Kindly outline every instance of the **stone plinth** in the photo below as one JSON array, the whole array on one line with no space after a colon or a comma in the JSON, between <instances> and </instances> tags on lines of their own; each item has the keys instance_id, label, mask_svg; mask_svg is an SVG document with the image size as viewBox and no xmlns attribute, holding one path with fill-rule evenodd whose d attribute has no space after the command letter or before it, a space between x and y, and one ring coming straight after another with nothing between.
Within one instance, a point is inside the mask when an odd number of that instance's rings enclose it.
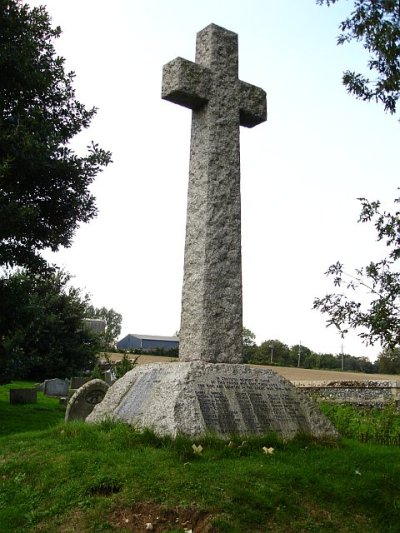
<instances>
[{"instance_id":1,"label":"stone plinth","mask_svg":"<svg viewBox=\"0 0 400 533\"><path fill-rule=\"evenodd\" d=\"M291 438L301 431L316 436L337 436L337 432L313 402L293 386L289 381L270 370L238 364L193 362L166 363L156 363L137 367L118 380L108 391L103 401L95 406L91 414L86 418L86 422L99 422L108 418L124 421L137 428L152 428L157 434L175 436L179 434L195 437L211 432L223 437L234 435L253 435L274 432L286 438Z\"/></svg>"}]
</instances>

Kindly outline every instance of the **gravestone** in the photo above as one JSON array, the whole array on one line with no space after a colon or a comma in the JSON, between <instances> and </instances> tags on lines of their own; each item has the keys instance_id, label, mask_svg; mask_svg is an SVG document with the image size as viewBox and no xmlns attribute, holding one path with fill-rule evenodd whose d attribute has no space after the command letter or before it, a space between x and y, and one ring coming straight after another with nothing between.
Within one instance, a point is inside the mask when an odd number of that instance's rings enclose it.
<instances>
[{"instance_id":1,"label":"gravestone","mask_svg":"<svg viewBox=\"0 0 400 533\"><path fill-rule=\"evenodd\" d=\"M9 389L9 398L10 404L28 404L37 403L37 388L28 389L30 388L23 388L17 389Z\"/></svg>"},{"instance_id":2,"label":"gravestone","mask_svg":"<svg viewBox=\"0 0 400 533\"><path fill-rule=\"evenodd\" d=\"M67 422L72 420L85 419L92 411L96 404L100 403L103 399L109 387L105 381L98 379L94 379L87 382L83 385L73 394L68 403L65 416L65 421Z\"/></svg>"},{"instance_id":3,"label":"gravestone","mask_svg":"<svg viewBox=\"0 0 400 533\"><path fill-rule=\"evenodd\" d=\"M105 397L86 418L86 422L98 422L109 418L124 421L138 428L152 428L157 434L198 436L210 431L220 436L260 434L273 431L289 439L301 431L316 436L337 436L337 431L320 412L315 404L281 376L269 370L242 365L242 302L239 125L252 127L266 120L266 94L261 89L238 79L238 39L235 33L211 24L197 34L195 64L179 57L164 66L162 95L164 99L192 109L192 121L188 196L179 363L140 365L126 374L109 389Z\"/></svg>"},{"instance_id":4,"label":"gravestone","mask_svg":"<svg viewBox=\"0 0 400 533\"><path fill-rule=\"evenodd\" d=\"M70 389L78 389L81 387L90 380L90 377L82 377L78 376L80 377L73 377L71 378Z\"/></svg>"},{"instance_id":5,"label":"gravestone","mask_svg":"<svg viewBox=\"0 0 400 533\"><path fill-rule=\"evenodd\" d=\"M103 377L105 382L110 386L116 381L116 377L114 372L110 369L103 371Z\"/></svg>"},{"instance_id":6,"label":"gravestone","mask_svg":"<svg viewBox=\"0 0 400 533\"><path fill-rule=\"evenodd\" d=\"M44 394L48 396L61 397L65 397L68 395L69 385L69 380L64 380L57 378L53 378L55 379L44 380L43 390Z\"/></svg>"}]
</instances>

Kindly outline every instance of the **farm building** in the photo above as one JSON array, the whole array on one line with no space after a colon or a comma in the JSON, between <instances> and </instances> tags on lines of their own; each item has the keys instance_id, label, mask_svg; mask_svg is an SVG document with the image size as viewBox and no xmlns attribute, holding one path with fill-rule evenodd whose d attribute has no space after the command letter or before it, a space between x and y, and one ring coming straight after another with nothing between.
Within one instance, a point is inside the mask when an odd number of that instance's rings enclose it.
<instances>
[{"instance_id":1,"label":"farm building","mask_svg":"<svg viewBox=\"0 0 400 533\"><path fill-rule=\"evenodd\" d=\"M117 349L138 349L146 351L150 351L153 349L165 349L163 350L177 349L179 346L179 338L175 336L158 336L135 334L129 334L126 336L117 343Z\"/></svg>"},{"instance_id":2,"label":"farm building","mask_svg":"<svg viewBox=\"0 0 400 533\"><path fill-rule=\"evenodd\" d=\"M104 334L105 332L106 325L106 321L104 319L88 318L83 319L83 320L85 324L91 331L95 333Z\"/></svg>"}]
</instances>

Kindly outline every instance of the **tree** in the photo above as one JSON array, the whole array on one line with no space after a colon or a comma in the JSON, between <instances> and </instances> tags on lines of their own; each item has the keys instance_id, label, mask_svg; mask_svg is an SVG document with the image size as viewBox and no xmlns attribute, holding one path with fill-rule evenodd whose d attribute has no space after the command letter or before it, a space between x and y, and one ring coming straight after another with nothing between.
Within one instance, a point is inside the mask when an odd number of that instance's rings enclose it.
<instances>
[{"instance_id":1,"label":"tree","mask_svg":"<svg viewBox=\"0 0 400 533\"><path fill-rule=\"evenodd\" d=\"M377 362L378 371L381 373L396 374L400 374L400 349L399 347L392 349L387 348L382 351L379 355L376 364Z\"/></svg>"},{"instance_id":2,"label":"tree","mask_svg":"<svg viewBox=\"0 0 400 533\"><path fill-rule=\"evenodd\" d=\"M343 336L348 332L349 328L358 330L361 328L359 335L366 344L372 344L379 340L383 347L392 349L400 344L400 274L396 269L396 263L400 256L400 214L397 209L394 214L380 209L380 201L369 202L364 198L360 198L362 206L359 222L365 223L373 221L378 235L376 240L385 242L388 251L387 256L376 262L371 261L368 265L359 269L352 275L345 272L342 264L338 262L330 266L326 274L334 277L334 286L345 289L339 293L333 293L314 300L313 307L328 315L328 326L332 325L336 327ZM369 298L367 304L361 299L353 299L348 296L351 291L361 291L363 288ZM395 204L400 203L400 198L395 198Z\"/></svg>"},{"instance_id":3,"label":"tree","mask_svg":"<svg viewBox=\"0 0 400 533\"><path fill-rule=\"evenodd\" d=\"M322 354L319 354L320 363L319 361L320 367L321 368L334 370L332 369L340 369L341 367L341 361L340 361L338 356L334 354L328 353L321 353Z\"/></svg>"},{"instance_id":4,"label":"tree","mask_svg":"<svg viewBox=\"0 0 400 533\"><path fill-rule=\"evenodd\" d=\"M39 252L47 247L56 252L60 246L69 247L78 223L90 221L96 215L95 198L90 194L89 186L103 166L111 162L111 154L103 150L93 143L88 149L88 154L80 158L68 146L71 139L84 128L88 127L96 112L95 108L87 110L76 98L73 86L74 72L64 72L64 59L56 56L53 41L61 35L61 28L51 28L49 16L44 7L31 8L15 0L0 0L0 243L0 266L7 267L19 265L32 269L43 268L46 264Z\"/></svg>"},{"instance_id":5,"label":"tree","mask_svg":"<svg viewBox=\"0 0 400 533\"><path fill-rule=\"evenodd\" d=\"M255 342L256 336L252 331L245 327L242 327L242 340L243 358L244 362L250 361L254 355L256 351L257 347Z\"/></svg>"},{"instance_id":6,"label":"tree","mask_svg":"<svg viewBox=\"0 0 400 533\"><path fill-rule=\"evenodd\" d=\"M312 353L308 347L299 344L291 346L290 351L290 362L292 366L300 366L306 368L306 361L309 361ZM300 353L300 358L299 356Z\"/></svg>"},{"instance_id":7,"label":"tree","mask_svg":"<svg viewBox=\"0 0 400 533\"><path fill-rule=\"evenodd\" d=\"M400 343L399 297L400 277L395 264L400 256L400 225L399 210L393 214L380 210L380 201L371 202L361 197L362 209L359 221L364 222L374 221L378 236L378 241L384 241L390 251L382 261L372 262L357 270L354 275L344 272L342 263L338 262L329 267L327 274L334 276L334 285L348 290L365 289L370 299L368 304L349 298L345 292L331 294L314 300L314 307L329 315L328 325L335 325L343 336L349 328L356 329L363 328L359 335L368 345L380 340L384 348L392 349ZM366 101L374 100L382 103L386 111L395 114L397 102L400 96L400 4L398 0L354 0L354 10L348 18L339 25L342 33L338 38L338 45L353 40L362 41L364 48L372 55L367 66L377 76L374 80L347 70L343 76L343 82L349 92ZM334 4L339 0L317 0L317 4ZM396 198L394 203L398 203L400 199Z\"/></svg>"},{"instance_id":8,"label":"tree","mask_svg":"<svg viewBox=\"0 0 400 533\"><path fill-rule=\"evenodd\" d=\"M98 337L86 328L83 322L88 304L88 297L81 294L79 290L69 286L70 276L61 271L44 274L35 274L21 271L0 280L0 380L19 378L42 379L52 377L69 377L80 371L93 368L99 348Z\"/></svg>"},{"instance_id":9,"label":"tree","mask_svg":"<svg viewBox=\"0 0 400 533\"><path fill-rule=\"evenodd\" d=\"M256 336L252 331L245 327L243 327L242 330L242 338L243 346L246 347L250 347L255 346L255 342Z\"/></svg>"},{"instance_id":10,"label":"tree","mask_svg":"<svg viewBox=\"0 0 400 533\"><path fill-rule=\"evenodd\" d=\"M104 307L96 308L89 304L86 311L86 318L96 318L105 320L106 325L105 329L104 338L105 349L114 349L116 341L121 331L122 315L112 309L107 309Z\"/></svg>"},{"instance_id":11,"label":"tree","mask_svg":"<svg viewBox=\"0 0 400 533\"><path fill-rule=\"evenodd\" d=\"M276 339L264 341L257 349L255 354L251 361L251 362L255 363L264 364L274 364L284 366L290 366L290 351L288 346L280 341Z\"/></svg>"},{"instance_id":12,"label":"tree","mask_svg":"<svg viewBox=\"0 0 400 533\"><path fill-rule=\"evenodd\" d=\"M343 354L343 362L344 370L349 371L353 371L367 373L373 373L377 371L377 366L376 362L372 362L366 357L355 357L347 354ZM337 357L341 359L341 355Z\"/></svg>"},{"instance_id":13,"label":"tree","mask_svg":"<svg viewBox=\"0 0 400 533\"><path fill-rule=\"evenodd\" d=\"M364 47L370 54L370 58L368 62L368 67L372 74L372 78L348 70L343 73L343 83L350 94L354 94L357 98L367 101L374 100L383 104L385 110L392 114L396 112L396 107L400 94L400 7L399 0L354 0L354 9L350 16L341 23L339 27L342 33L338 36L337 43L342 44L347 43L353 40L361 41ZM339 0L317 0L318 5L329 5L334 4Z\"/></svg>"}]
</instances>

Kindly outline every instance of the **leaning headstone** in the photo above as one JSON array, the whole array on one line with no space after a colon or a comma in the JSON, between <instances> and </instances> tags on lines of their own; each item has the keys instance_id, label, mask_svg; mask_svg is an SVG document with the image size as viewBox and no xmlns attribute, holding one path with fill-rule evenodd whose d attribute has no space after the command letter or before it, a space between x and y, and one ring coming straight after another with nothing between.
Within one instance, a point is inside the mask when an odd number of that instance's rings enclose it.
<instances>
[{"instance_id":1,"label":"leaning headstone","mask_svg":"<svg viewBox=\"0 0 400 533\"><path fill-rule=\"evenodd\" d=\"M22 388L18 389L9 389L9 398L10 404L28 404L37 403L37 389L35 388L29 389L31 388Z\"/></svg>"},{"instance_id":2,"label":"leaning headstone","mask_svg":"<svg viewBox=\"0 0 400 533\"><path fill-rule=\"evenodd\" d=\"M95 406L102 401L109 387L105 381L98 379L94 379L87 382L76 391L70 399L67 406L65 417L66 422L73 420L84 419L91 413Z\"/></svg>"},{"instance_id":3,"label":"leaning headstone","mask_svg":"<svg viewBox=\"0 0 400 533\"><path fill-rule=\"evenodd\" d=\"M178 58L164 66L162 98L192 109L192 125L182 307L180 337L180 363L140 365L126 374L111 387L102 402L97 404L86 420L94 423L109 418L125 421L136 427L153 429L156 433L174 436L181 433L194 437L209 432L222 436L261 434L271 431L289 438L301 432L316 436L337 436L337 431L319 411L314 403L282 377L268 369L251 367L242 364L242 305L239 126L252 127L266 120L266 96L263 90L238 79L238 38L235 33L211 24L197 34L196 63Z\"/></svg>"},{"instance_id":4,"label":"leaning headstone","mask_svg":"<svg viewBox=\"0 0 400 533\"><path fill-rule=\"evenodd\" d=\"M57 378L46 380L44 382L43 390L44 394L48 396L61 397L66 397L68 394L69 384L69 380L64 380Z\"/></svg>"}]
</instances>

